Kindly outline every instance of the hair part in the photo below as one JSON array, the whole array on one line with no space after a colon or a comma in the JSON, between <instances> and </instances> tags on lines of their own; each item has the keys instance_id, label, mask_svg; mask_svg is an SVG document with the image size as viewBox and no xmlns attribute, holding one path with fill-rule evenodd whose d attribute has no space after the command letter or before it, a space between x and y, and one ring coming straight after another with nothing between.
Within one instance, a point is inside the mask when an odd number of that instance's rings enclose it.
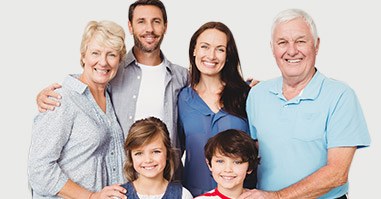
<instances>
[{"instance_id":1,"label":"hair part","mask_svg":"<svg viewBox=\"0 0 381 199\"><path fill-rule=\"evenodd\" d=\"M169 134L168 130L166 126L160 119L153 117L142 119L135 122L131 127L129 131L126 139L124 143L124 148L126 159L124 165L124 174L128 181L132 182L136 180L139 176L136 170L134 169L132 155L131 151L135 149L150 143L159 137L161 137L167 152L166 163L164 170L163 176L166 180L171 181L174 174L175 168L174 157L175 159L175 152L171 145Z\"/></svg>"},{"instance_id":2,"label":"hair part","mask_svg":"<svg viewBox=\"0 0 381 199\"><path fill-rule=\"evenodd\" d=\"M231 158L241 158L243 162L248 162L249 164L248 171L255 171L257 167L258 163L258 151L256 147L255 141L246 133L242 131L234 129L230 129L221 132L210 138L209 139L204 147L205 158L208 160L208 163L211 168L211 162L212 158L217 152Z\"/></svg>"},{"instance_id":3,"label":"hair part","mask_svg":"<svg viewBox=\"0 0 381 199\"><path fill-rule=\"evenodd\" d=\"M271 43L273 43L273 39L274 31L277 26L278 25L282 23L286 23L293 20L298 18L302 18L306 23L309 28L312 35L314 39L314 46L316 47L318 39L318 34L316 26L314 21L310 15L306 12L300 9L288 9L280 12L274 19L271 31Z\"/></svg>"},{"instance_id":4,"label":"hair part","mask_svg":"<svg viewBox=\"0 0 381 199\"><path fill-rule=\"evenodd\" d=\"M81 66L84 67L84 63L82 59L85 57L86 52L88 48L88 44L93 40L97 41L98 43L117 51L120 56L120 61L123 61L126 55L125 36L125 31L121 26L114 22L105 20L106 21L90 21L85 28L84 33L83 31L82 39L80 47L80 52L81 56L80 61Z\"/></svg>"}]
</instances>

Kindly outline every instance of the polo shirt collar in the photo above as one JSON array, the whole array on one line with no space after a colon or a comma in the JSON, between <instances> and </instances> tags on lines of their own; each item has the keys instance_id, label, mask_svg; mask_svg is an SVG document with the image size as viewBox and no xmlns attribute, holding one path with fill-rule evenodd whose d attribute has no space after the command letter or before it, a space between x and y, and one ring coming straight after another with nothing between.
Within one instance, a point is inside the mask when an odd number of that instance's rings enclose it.
<instances>
[{"instance_id":1,"label":"polo shirt collar","mask_svg":"<svg viewBox=\"0 0 381 199\"><path fill-rule=\"evenodd\" d=\"M313 77L307 85L303 90L300 96L296 97L290 101L292 101L297 100L298 103L300 100L313 100L317 98L321 90L322 85L326 77L317 70L316 71ZM275 81L273 85L269 88L269 92L287 101L282 94L283 79L284 78L280 77L275 80Z\"/></svg>"}]
</instances>

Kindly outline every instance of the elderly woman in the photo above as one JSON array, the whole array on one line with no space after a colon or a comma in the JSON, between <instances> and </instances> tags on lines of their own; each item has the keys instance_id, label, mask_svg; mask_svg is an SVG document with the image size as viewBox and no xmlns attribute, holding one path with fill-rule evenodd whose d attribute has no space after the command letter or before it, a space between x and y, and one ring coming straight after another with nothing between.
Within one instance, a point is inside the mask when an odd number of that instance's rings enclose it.
<instances>
[{"instance_id":1,"label":"elderly woman","mask_svg":"<svg viewBox=\"0 0 381 199\"><path fill-rule=\"evenodd\" d=\"M107 88L109 82L116 74L120 63L126 54L125 39L125 33L122 27L112 21L90 21L84 31L80 48L80 62L83 68L82 74L68 75L58 92L62 96L61 105L54 110L38 114L34 120L28 166L29 183L32 189L33 198L105 198L115 196L125 198L121 192L126 192L123 188L115 184L124 182L122 173L123 161L123 132L117 121Z\"/></svg>"}]
</instances>

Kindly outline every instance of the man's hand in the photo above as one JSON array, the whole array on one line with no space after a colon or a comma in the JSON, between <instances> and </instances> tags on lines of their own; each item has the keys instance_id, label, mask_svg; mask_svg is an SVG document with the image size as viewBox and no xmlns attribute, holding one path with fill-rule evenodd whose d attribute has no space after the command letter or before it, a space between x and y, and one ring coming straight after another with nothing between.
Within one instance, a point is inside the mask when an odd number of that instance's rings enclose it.
<instances>
[{"instance_id":1,"label":"man's hand","mask_svg":"<svg viewBox=\"0 0 381 199\"><path fill-rule=\"evenodd\" d=\"M54 108L60 106L60 102L57 100L61 99L61 96L57 93L53 91L56 89L61 88L61 85L57 83L55 83L44 89L37 95L36 100L39 112L44 112L48 110L54 110Z\"/></svg>"},{"instance_id":2,"label":"man's hand","mask_svg":"<svg viewBox=\"0 0 381 199\"><path fill-rule=\"evenodd\" d=\"M246 79L246 82L250 85L248 86L252 87L259 83L261 81L257 80L256 80L251 77L250 77Z\"/></svg>"}]
</instances>

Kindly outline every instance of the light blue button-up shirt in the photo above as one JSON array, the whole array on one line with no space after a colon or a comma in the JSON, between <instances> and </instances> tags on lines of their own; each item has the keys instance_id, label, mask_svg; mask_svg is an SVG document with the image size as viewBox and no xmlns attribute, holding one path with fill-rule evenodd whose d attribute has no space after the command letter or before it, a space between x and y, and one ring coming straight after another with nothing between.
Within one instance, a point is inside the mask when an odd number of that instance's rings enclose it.
<instances>
[{"instance_id":1,"label":"light blue button-up shirt","mask_svg":"<svg viewBox=\"0 0 381 199\"><path fill-rule=\"evenodd\" d=\"M123 144L124 138L122 130L117 121L108 93L106 91L106 113L102 111L95 101L88 87L77 79L78 75L72 75L67 77L64 81L61 89L56 90L62 97L60 107L56 107L54 111L48 111L37 115L34 120L28 166L28 172L30 185L33 190L33 198L60 198L55 196L63 187L68 179L91 191L100 191L104 186L119 183L124 183L125 181L122 174L124 154L123 149Z\"/></svg>"},{"instance_id":2,"label":"light blue button-up shirt","mask_svg":"<svg viewBox=\"0 0 381 199\"><path fill-rule=\"evenodd\" d=\"M258 170L258 184L257 188L271 191L280 190L297 182L324 166L327 162L328 148L350 146L364 147L370 145L370 138L364 116L354 91L344 83L325 77L318 70L300 95L290 100L285 99L282 93L282 77L260 83L252 88L247 99L247 111L251 134L254 139L258 139L261 161ZM344 185L336 188L320 198L336 198L348 193L348 182Z\"/></svg>"}]
</instances>

